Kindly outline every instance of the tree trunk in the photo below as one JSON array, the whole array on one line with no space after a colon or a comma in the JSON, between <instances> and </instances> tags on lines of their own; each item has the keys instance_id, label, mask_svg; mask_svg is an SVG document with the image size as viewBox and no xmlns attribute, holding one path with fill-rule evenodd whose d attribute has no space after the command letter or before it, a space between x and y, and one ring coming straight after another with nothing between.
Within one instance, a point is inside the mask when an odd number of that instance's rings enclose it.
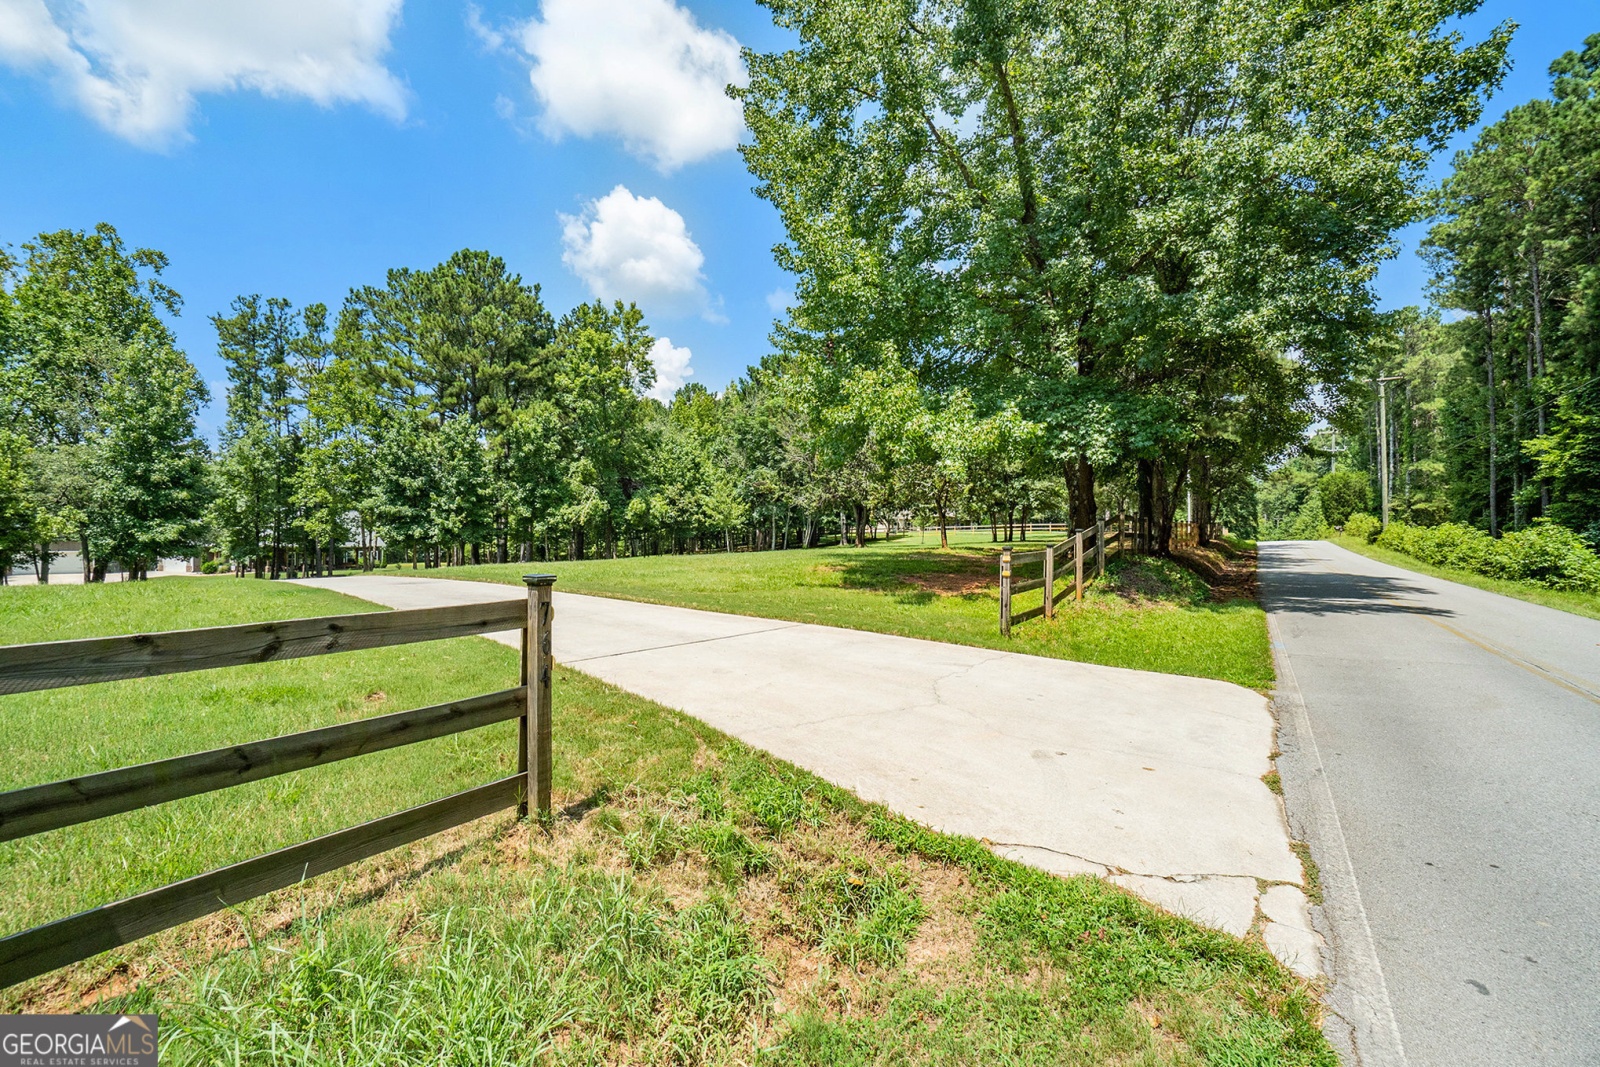
<instances>
[{"instance_id":1,"label":"tree trunk","mask_svg":"<svg viewBox=\"0 0 1600 1067\"><path fill-rule=\"evenodd\" d=\"M1142 553L1150 552L1152 544L1150 522L1155 509L1153 482L1152 461L1145 459L1139 459L1136 464L1136 486L1138 497L1138 512L1135 518L1136 531L1134 538L1136 550Z\"/></svg>"},{"instance_id":2,"label":"tree trunk","mask_svg":"<svg viewBox=\"0 0 1600 1067\"><path fill-rule=\"evenodd\" d=\"M1481 313L1485 331L1485 353L1487 372L1488 398L1488 514L1489 534L1498 537L1498 507L1496 485L1497 476L1496 465L1496 417L1495 374L1493 346L1493 324L1492 313L1486 310Z\"/></svg>"},{"instance_id":3,"label":"tree trunk","mask_svg":"<svg viewBox=\"0 0 1600 1067\"><path fill-rule=\"evenodd\" d=\"M1076 480L1071 495L1073 529L1084 529L1094 526L1096 519L1095 483L1095 471L1085 456L1078 456L1076 463Z\"/></svg>"},{"instance_id":4,"label":"tree trunk","mask_svg":"<svg viewBox=\"0 0 1600 1067\"><path fill-rule=\"evenodd\" d=\"M864 527L866 519L866 509L864 504L858 503L854 505L855 533L855 547L862 548L865 544L865 534Z\"/></svg>"}]
</instances>

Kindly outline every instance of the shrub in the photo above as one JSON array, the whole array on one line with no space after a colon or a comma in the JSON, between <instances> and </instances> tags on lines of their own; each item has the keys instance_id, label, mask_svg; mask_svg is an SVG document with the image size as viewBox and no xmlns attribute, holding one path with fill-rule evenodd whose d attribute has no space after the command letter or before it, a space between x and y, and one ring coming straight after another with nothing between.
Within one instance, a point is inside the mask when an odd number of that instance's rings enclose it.
<instances>
[{"instance_id":1,"label":"shrub","mask_svg":"<svg viewBox=\"0 0 1600 1067\"><path fill-rule=\"evenodd\" d=\"M1540 522L1527 529L1506 534L1497 544L1496 565L1504 577L1535 582L1556 589L1600 592L1600 561L1577 533L1555 523Z\"/></svg>"},{"instance_id":2,"label":"shrub","mask_svg":"<svg viewBox=\"0 0 1600 1067\"><path fill-rule=\"evenodd\" d=\"M200 567L203 574L213 574L217 573L219 569L219 563L215 560L205 560Z\"/></svg>"},{"instance_id":3,"label":"shrub","mask_svg":"<svg viewBox=\"0 0 1600 1067\"><path fill-rule=\"evenodd\" d=\"M1377 544L1437 566L1459 569L1495 578L1526 581L1557 589L1600 593L1600 560L1577 533L1557 524L1541 521L1529 529L1512 532L1497 540L1480 530L1451 522L1433 527L1417 527L1395 521L1377 537Z\"/></svg>"},{"instance_id":4,"label":"shrub","mask_svg":"<svg viewBox=\"0 0 1600 1067\"><path fill-rule=\"evenodd\" d=\"M1325 521L1332 526L1343 526L1354 513L1363 511L1370 506L1371 496L1370 486L1366 477L1353 471L1334 471L1325 475L1318 481L1317 486Z\"/></svg>"},{"instance_id":5,"label":"shrub","mask_svg":"<svg viewBox=\"0 0 1600 1067\"><path fill-rule=\"evenodd\" d=\"M1343 531L1345 535L1356 538L1365 543L1372 543L1378 536L1382 529L1380 521L1375 517L1367 513L1359 511L1350 515L1344 524Z\"/></svg>"},{"instance_id":6,"label":"shrub","mask_svg":"<svg viewBox=\"0 0 1600 1067\"><path fill-rule=\"evenodd\" d=\"M1324 517L1324 510L1319 491L1314 487L1296 514L1283 531L1285 538L1293 540L1312 540L1323 539L1327 534L1327 528Z\"/></svg>"}]
</instances>

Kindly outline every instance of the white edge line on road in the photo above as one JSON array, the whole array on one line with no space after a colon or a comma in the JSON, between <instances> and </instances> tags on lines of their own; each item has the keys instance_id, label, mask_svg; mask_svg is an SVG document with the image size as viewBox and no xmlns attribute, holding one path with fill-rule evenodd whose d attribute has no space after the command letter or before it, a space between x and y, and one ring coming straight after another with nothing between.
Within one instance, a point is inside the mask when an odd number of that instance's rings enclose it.
<instances>
[{"instance_id":1,"label":"white edge line on road","mask_svg":"<svg viewBox=\"0 0 1600 1067\"><path fill-rule=\"evenodd\" d=\"M1312 831L1299 836L1310 841L1322 878L1325 899L1322 909L1332 930L1330 940L1338 966L1332 968L1331 1008L1350 1026L1356 1062L1363 1067L1406 1067L1407 1061L1357 881L1305 703L1274 616L1268 611L1267 622L1279 679L1272 699L1297 748L1302 748L1307 764L1304 776L1285 776L1285 784L1302 785L1306 811L1294 813L1308 821Z\"/></svg>"}]
</instances>

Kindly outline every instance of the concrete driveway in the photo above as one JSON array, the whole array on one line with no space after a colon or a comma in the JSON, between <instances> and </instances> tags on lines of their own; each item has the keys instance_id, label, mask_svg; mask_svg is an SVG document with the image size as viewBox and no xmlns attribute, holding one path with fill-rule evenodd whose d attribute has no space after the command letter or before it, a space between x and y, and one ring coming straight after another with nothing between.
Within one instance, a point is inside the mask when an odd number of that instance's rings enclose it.
<instances>
[{"instance_id":1,"label":"concrete driveway","mask_svg":"<svg viewBox=\"0 0 1600 1067\"><path fill-rule=\"evenodd\" d=\"M557 661L668 706L937 829L984 840L1002 854L1053 872L1098 874L1183 915L1242 936L1259 921L1270 946L1302 973L1317 974L1321 958L1299 889L1277 884L1262 894L1259 883L1300 883L1303 873L1290 847L1280 803L1261 780L1273 749L1274 722L1263 696L1235 685L842 629L570 594L555 592L554 650ZM502 585L427 578L362 576L303 581L396 608L508 599L521 592Z\"/></svg>"},{"instance_id":2,"label":"concrete driveway","mask_svg":"<svg viewBox=\"0 0 1600 1067\"><path fill-rule=\"evenodd\" d=\"M1311 843L1323 873L1333 964L1332 1005L1351 1023L1351 1040L1363 1065L1600 1065L1600 773L1600 622L1385 565L1322 541L1262 544L1259 573L1279 660L1280 762L1293 827Z\"/></svg>"}]
</instances>

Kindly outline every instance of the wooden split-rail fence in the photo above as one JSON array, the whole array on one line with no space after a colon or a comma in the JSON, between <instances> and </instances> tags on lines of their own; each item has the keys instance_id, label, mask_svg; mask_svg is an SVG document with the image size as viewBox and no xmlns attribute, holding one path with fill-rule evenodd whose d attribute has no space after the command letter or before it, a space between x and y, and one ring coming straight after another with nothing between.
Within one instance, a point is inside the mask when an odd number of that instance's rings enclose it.
<instances>
[{"instance_id":1,"label":"wooden split-rail fence","mask_svg":"<svg viewBox=\"0 0 1600 1067\"><path fill-rule=\"evenodd\" d=\"M1002 548L1000 563L1000 633L1008 637L1013 624L1037 617L1054 618L1056 604L1057 565L1071 563L1074 578L1069 588L1075 599L1082 600L1085 583L1085 553L1093 552L1094 577L1104 574L1109 539L1113 553L1121 542L1115 533L1108 537L1105 521L1100 521L1093 527L1076 530L1068 538L1039 550L1016 554L1010 544ZM1041 606L1020 613L1013 613L1013 596L1037 589L1045 590ZM1013 575L1013 567L1042 562L1042 577L1018 582ZM1069 589L1063 589L1061 595L1065 596Z\"/></svg>"},{"instance_id":2,"label":"wooden split-rail fence","mask_svg":"<svg viewBox=\"0 0 1600 1067\"><path fill-rule=\"evenodd\" d=\"M1014 624L1040 617L1053 619L1058 596L1056 592L1058 565L1073 564L1073 579L1070 588L1075 600L1081 601L1086 583L1105 574L1107 558L1134 547L1136 519L1131 524L1128 517L1120 515L1114 520L1101 520L1093 526L1073 531L1070 537L1040 550L1016 554L1009 544L1002 548L1000 563L1000 634L1008 637ZM1197 524L1190 522L1174 522L1170 542L1174 546L1192 547L1197 544ZM1041 606L1019 613L1013 613L1012 596L1036 589L1045 590ZM1013 568L1042 562L1042 577L1017 582ZM1086 553L1093 553L1093 574L1085 577ZM1064 597L1069 590L1064 588L1059 596Z\"/></svg>"},{"instance_id":3,"label":"wooden split-rail fence","mask_svg":"<svg viewBox=\"0 0 1600 1067\"><path fill-rule=\"evenodd\" d=\"M517 773L472 789L0 938L1 988L513 806L546 822L551 812L552 575L529 575L527 599L0 647L0 695L328 654L521 629L522 675L517 687L437 705L0 793L0 841L14 840L153 805L515 719L520 721Z\"/></svg>"}]
</instances>

